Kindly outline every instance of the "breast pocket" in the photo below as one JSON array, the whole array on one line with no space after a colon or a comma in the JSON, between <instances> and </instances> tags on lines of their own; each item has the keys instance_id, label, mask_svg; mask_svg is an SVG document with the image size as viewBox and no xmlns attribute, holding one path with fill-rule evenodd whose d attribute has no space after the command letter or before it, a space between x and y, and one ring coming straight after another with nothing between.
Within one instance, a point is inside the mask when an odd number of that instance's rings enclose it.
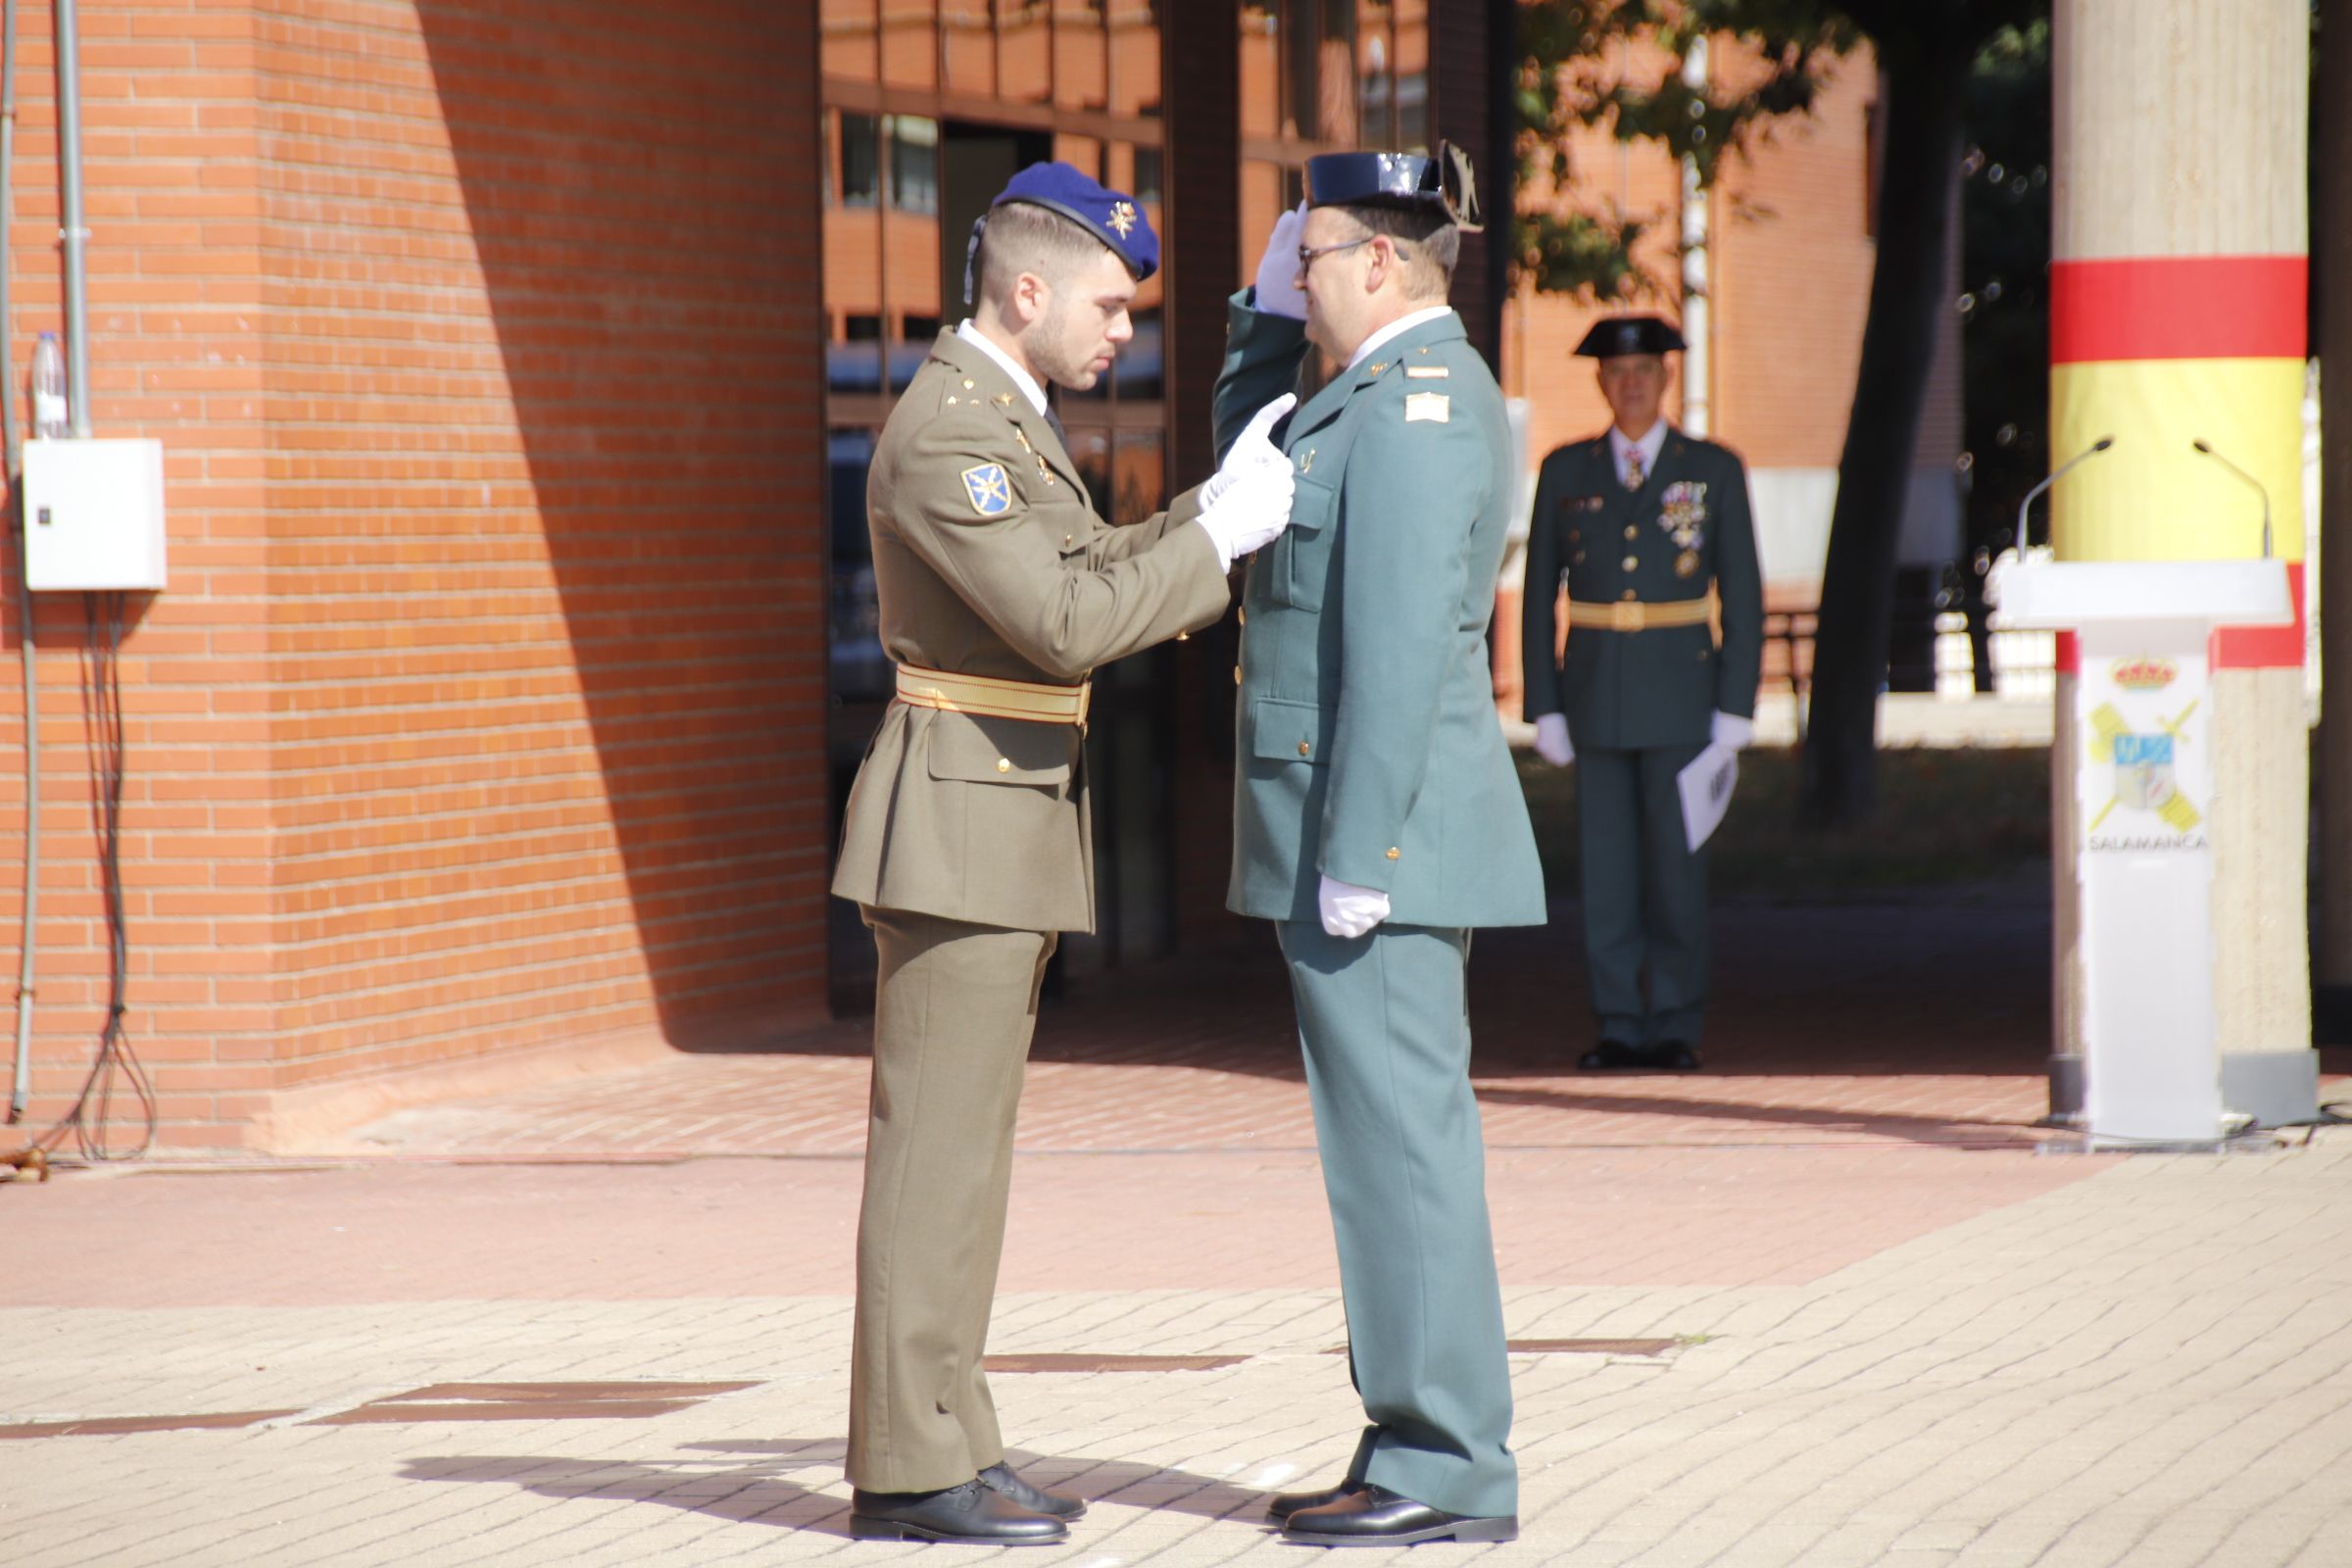
<instances>
[{"instance_id":1,"label":"breast pocket","mask_svg":"<svg viewBox=\"0 0 2352 1568\"><path fill-rule=\"evenodd\" d=\"M1290 527L1274 542L1270 588L1276 603L1312 612L1322 609L1338 505L1336 488L1303 473L1296 475Z\"/></svg>"}]
</instances>

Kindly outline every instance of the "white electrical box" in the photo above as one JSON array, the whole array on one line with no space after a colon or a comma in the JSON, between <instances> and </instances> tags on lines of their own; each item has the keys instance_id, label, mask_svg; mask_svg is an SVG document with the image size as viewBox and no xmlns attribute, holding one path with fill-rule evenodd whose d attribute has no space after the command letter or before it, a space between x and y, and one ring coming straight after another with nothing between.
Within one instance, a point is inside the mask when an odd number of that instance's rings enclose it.
<instances>
[{"instance_id":1,"label":"white electrical box","mask_svg":"<svg viewBox=\"0 0 2352 1568\"><path fill-rule=\"evenodd\" d=\"M155 439L52 439L27 440L23 446L26 584L33 590L156 590L166 586L166 524L162 445Z\"/></svg>"}]
</instances>

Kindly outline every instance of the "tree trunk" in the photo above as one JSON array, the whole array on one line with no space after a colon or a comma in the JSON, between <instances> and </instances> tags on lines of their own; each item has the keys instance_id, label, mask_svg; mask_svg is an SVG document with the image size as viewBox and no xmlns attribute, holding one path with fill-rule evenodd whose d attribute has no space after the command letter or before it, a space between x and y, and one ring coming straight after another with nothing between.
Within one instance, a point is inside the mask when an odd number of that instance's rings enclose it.
<instances>
[{"instance_id":1,"label":"tree trunk","mask_svg":"<svg viewBox=\"0 0 2352 1568\"><path fill-rule=\"evenodd\" d=\"M1808 826L1831 827L1861 821L1874 804L1878 697L1887 669L1896 551L1939 312L1952 308L1946 281L1971 54L1968 36L1948 4L1937 17L1920 17L1894 49L1882 44L1886 130L1880 179L1878 250L1852 409L1841 458L1821 598L1810 708L1804 747L1800 813Z\"/></svg>"},{"instance_id":2,"label":"tree trunk","mask_svg":"<svg viewBox=\"0 0 2352 1568\"><path fill-rule=\"evenodd\" d=\"M2352 0L2321 0L2316 82L2338 85L2313 94L2311 275L2314 281L2314 343L2321 363L2322 519L2319 562L2305 566L2320 573L2323 713L2316 744L2319 846L2313 860L2319 920L2313 950L2315 1033L2331 1044L2352 1037L2352 97L2340 89L2352 65Z\"/></svg>"}]
</instances>

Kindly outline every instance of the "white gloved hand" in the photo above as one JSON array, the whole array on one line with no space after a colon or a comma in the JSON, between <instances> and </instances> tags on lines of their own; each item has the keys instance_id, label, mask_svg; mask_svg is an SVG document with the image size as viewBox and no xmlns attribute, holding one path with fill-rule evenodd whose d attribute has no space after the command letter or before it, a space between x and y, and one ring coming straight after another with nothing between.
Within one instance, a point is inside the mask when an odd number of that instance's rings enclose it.
<instances>
[{"instance_id":1,"label":"white gloved hand","mask_svg":"<svg viewBox=\"0 0 2352 1568\"><path fill-rule=\"evenodd\" d=\"M1710 743L1736 752L1746 748L1753 739L1754 725L1752 719L1718 710L1711 715Z\"/></svg>"},{"instance_id":2,"label":"white gloved hand","mask_svg":"<svg viewBox=\"0 0 2352 1568\"><path fill-rule=\"evenodd\" d=\"M1555 766L1565 767L1574 761L1575 754L1565 714L1547 713L1537 717L1534 748L1542 759Z\"/></svg>"},{"instance_id":3,"label":"white gloved hand","mask_svg":"<svg viewBox=\"0 0 2352 1568\"><path fill-rule=\"evenodd\" d=\"M1215 506L1239 476L1256 467L1279 467L1288 472L1291 464L1287 455L1274 445L1270 435L1271 427L1297 406L1297 395L1287 392L1268 403L1253 416L1234 443L1218 470L1201 485L1199 500L1203 512Z\"/></svg>"},{"instance_id":4,"label":"white gloved hand","mask_svg":"<svg viewBox=\"0 0 2352 1568\"><path fill-rule=\"evenodd\" d=\"M1229 569L1235 560L1258 550L1279 536L1289 525L1295 484L1287 463L1279 467L1253 466L1236 476L1212 509L1204 510L1196 520L1212 541L1223 568Z\"/></svg>"},{"instance_id":5,"label":"white gloved hand","mask_svg":"<svg viewBox=\"0 0 2352 1568\"><path fill-rule=\"evenodd\" d=\"M1306 208L1303 202L1298 209L1284 213L1276 221L1254 278L1253 308L1259 312L1304 321L1307 302L1298 281L1298 250Z\"/></svg>"},{"instance_id":6,"label":"white gloved hand","mask_svg":"<svg viewBox=\"0 0 2352 1568\"><path fill-rule=\"evenodd\" d=\"M1392 907L1389 894L1339 881L1326 875L1320 881L1318 900L1321 922L1327 933L1335 937L1350 939L1362 936L1387 919Z\"/></svg>"}]
</instances>

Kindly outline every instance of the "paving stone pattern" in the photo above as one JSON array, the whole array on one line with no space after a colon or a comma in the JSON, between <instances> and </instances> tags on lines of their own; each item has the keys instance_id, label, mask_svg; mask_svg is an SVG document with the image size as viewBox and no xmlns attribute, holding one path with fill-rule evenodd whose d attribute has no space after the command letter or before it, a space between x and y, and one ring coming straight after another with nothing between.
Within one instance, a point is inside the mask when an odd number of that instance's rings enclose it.
<instances>
[{"instance_id":1,"label":"paving stone pattern","mask_svg":"<svg viewBox=\"0 0 2352 1568\"><path fill-rule=\"evenodd\" d=\"M1594 1082L1560 1067L1576 1034L1533 945L1482 944L1481 1082L1508 1331L1519 1342L1635 1342L1513 1355L1524 1535L1506 1546L1418 1548L1420 1560L1680 1568L2343 1568L2352 1547L2352 1130L2220 1155L2038 1153L2040 1018L2031 932L1983 937L1997 962L1961 1007L1936 962L1977 916L1848 908L1774 911L1801 935L1783 961L1736 957L1712 1072ZM649 1072L411 1111L358 1131L346 1155L271 1164L80 1172L0 1196L0 1538L18 1562L184 1568L967 1562L975 1551L850 1542L841 1464L862 1069L845 1034L779 1056L687 1057ZM1216 968L1074 987L1041 1040L991 1353L1039 1368L993 1377L1016 1463L1093 1503L1067 1544L1016 1559L1077 1568L1313 1561L1258 1524L1267 1492L1336 1475L1355 1434L1329 1229L1280 1006L1279 977L1245 954ZM166 1417L231 1424L132 1431Z\"/></svg>"}]
</instances>

